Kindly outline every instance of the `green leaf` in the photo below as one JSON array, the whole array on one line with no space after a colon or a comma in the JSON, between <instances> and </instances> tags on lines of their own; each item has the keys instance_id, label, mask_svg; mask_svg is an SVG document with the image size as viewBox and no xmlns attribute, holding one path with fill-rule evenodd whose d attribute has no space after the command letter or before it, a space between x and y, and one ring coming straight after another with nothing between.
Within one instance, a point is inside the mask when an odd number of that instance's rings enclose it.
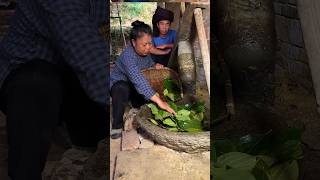
<instances>
[{"instance_id":1,"label":"green leaf","mask_svg":"<svg viewBox=\"0 0 320 180\"><path fill-rule=\"evenodd\" d=\"M297 140L289 140L281 144L279 144L276 148L275 146L275 151L279 160L283 161L290 160L295 160L302 159L303 157L303 152L301 144L301 142Z\"/></svg>"},{"instance_id":2,"label":"green leaf","mask_svg":"<svg viewBox=\"0 0 320 180\"><path fill-rule=\"evenodd\" d=\"M196 103L195 103L192 105L192 109L196 111L197 113L201 112L205 112L205 103L203 102L198 102Z\"/></svg>"},{"instance_id":3,"label":"green leaf","mask_svg":"<svg viewBox=\"0 0 320 180\"><path fill-rule=\"evenodd\" d=\"M255 167L253 168L252 173L254 175L256 179L261 180L271 180L270 177L269 170L269 166L261 159L260 158L257 162Z\"/></svg>"},{"instance_id":4,"label":"green leaf","mask_svg":"<svg viewBox=\"0 0 320 180\"><path fill-rule=\"evenodd\" d=\"M164 89L163 94L165 96L167 96L169 94L168 89Z\"/></svg>"},{"instance_id":5,"label":"green leaf","mask_svg":"<svg viewBox=\"0 0 320 180\"><path fill-rule=\"evenodd\" d=\"M172 114L166 111L162 110L160 110L159 113L162 117L164 120L167 116L168 117L172 116Z\"/></svg>"},{"instance_id":6,"label":"green leaf","mask_svg":"<svg viewBox=\"0 0 320 180\"><path fill-rule=\"evenodd\" d=\"M167 118L163 121L164 124L174 127L178 126L177 125L177 124L169 118Z\"/></svg>"},{"instance_id":7,"label":"green leaf","mask_svg":"<svg viewBox=\"0 0 320 180\"><path fill-rule=\"evenodd\" d=\"M292 161L289 161L282 164L278 165L275 166L270 169L271 180L298 180L299 174L299 169L298 164L296 160Z\"/></svg>"},{"instance_id":8,"label":"green leaf","mask_svg":"<svg viewBox=\"0 0 320 180\"><path fill-rule=\"evenodd\" d=\"M236 169L227 169L229 170L222 168L214 168L213 171L213 180L256 180L254 176L248 171Z\"/></svg>"},{"instance_id":9,"label":"green leaf","mask_svg":"<svg viewBox=\"0 0 320 180\"><path fill-rule=\"evenodd\" d=\"M168 128L168 130L174 132L178 132L179 130L175 127L171 127L173 128Z\"/></svg>"},{"instance_id":10,"label":"green leaf","mask_svg":"<svg viewBox=\"0 0 320 180\"><path fill-rule=\"evenodd\" d=\"M231 152L222 155L218 157L217 164L218 167L228 168L226 167L235 168L241 170L245 170L250 171L254 168L257 162L256 157L251 155L239 152Z\"/></svg>"},{"instance_id":11,"label":"green leaf","mask_svg":"<svg viewBox=\"0 0 320 180\"><path fill-rule=\"evenodd\" d=\"M163 91L164 96L169 97L170 100L174 101L180 98L181 98L180 93L180 89L176 82L173 80L169 78L166 78L164 81L164 93Z\"/></svg>"},{"instance_id":12,"label":"green leaf","mask_svg":"<svg viewBox=\"0 0 320 180\"><path fill-rule=\"evenodd\" d=\"M177 105L173 102L169 101L168 104L176 113L178 110L178 109Z\"/></svg>"},{"instance_id":13,"label":"green leaf","mask_svg":"<svg viewBox=\"0 0 320 180\"><path fill-rule=\"evenodd\" d=\"M161 115L159 114L155 114L155 119L157 120L161 120L162 122L163 119Z\"/></svg>"},{"instance_id":14,"label":"green leaf","mask_svg":"<svg viewBox=\"0 0 320 180\"><path fill-rule=\"evenodd\" d=\"M183 129L189 132L195 132L202 131L202 126L200 121L194 120L190 120L192 121L185 121L179 122L179 124L182 128Z\"/></svg>"},{"instance_id":15,"label":"green leaf","mask_svg":"<svg viewBox=\"0 0 320 180\"><path fill-rule=\"evenodd\" d=\"M276 161L277 160L272 157L264 155L257 155L256 157L258 161L261 160L269 167L271 167Z\"/></svg>"},{"instance_id":16,"label":"green leaf","mask_svg":"<svg viewBox=\"0 0 320 180\"><path fill-rule=\"evenodd\" d=\"M153 124L158 125L160 124L155 120L151 118L148 118Z\"/></svg>"},{"instance_id":17,"label":"green leaf","mask_svg":"<svg viewBox=\"0 0 320 180\"><path fill-rule=\"evenodd\" d=\"M190 111L183 109L176 112L176 117L178 121L190 121L190 116L189 118L190 112Z\"/></svg>"},{"instance_id":18,"label":"green leaf","mask_svg":"<svg viewBox=\"0 0 320 180\"><path fill-rule=\"evenodd\" d=\"M150 103L146 105L151 109L153 115L154 113L154 115L158 114L159 111L156 105L152 103Z\"/></svg>"}]
</instances>

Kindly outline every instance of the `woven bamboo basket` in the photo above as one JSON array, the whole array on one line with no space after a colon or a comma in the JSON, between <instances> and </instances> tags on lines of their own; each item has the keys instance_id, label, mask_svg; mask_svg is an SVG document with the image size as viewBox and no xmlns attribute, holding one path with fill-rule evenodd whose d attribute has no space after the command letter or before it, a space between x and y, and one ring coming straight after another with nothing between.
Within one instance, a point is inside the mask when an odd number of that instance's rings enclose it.
<instances>
[{"instance_id":1,"label":"woven bamboo basket","mask_svg":"<svg viewBox=\"0 0 320 180\"><path fill-rule=\"evenodd\" d=\"M161 99L164 99L163 91L164 89L164 81L166 78L170 78L175 81L178 85L180 89L181 98L182 96L183 98L183 93L182 84L178 74L173 70L169 68L165 67L160 69L152 68L145 69L141 71L146 79L147 79L153 89L160 95Z\"/></svg>"}]
</instances>

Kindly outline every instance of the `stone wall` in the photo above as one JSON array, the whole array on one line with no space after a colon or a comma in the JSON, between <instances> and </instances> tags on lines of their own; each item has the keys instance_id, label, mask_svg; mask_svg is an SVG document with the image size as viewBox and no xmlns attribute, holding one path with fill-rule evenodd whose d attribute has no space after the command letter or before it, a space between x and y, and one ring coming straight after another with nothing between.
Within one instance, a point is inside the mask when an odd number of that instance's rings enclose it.
<instances>
[{"instance_id":1,"label":"stone wall","mask_svg":"<svg viewBox=\"0 0 320 180\"><path fill-rule=\"evenodd\" d=\"M303 35L302 33L300 21L298 14L297 5L297 0L274 0L275 25L277 40L277 55L280 60L276 65L277 68L282 68L287 69L290 76L289 78L294 80L294 82L299 84L309 90L313 89L312 88L312 84L310 72L308 64L308 59L306 51L304 47Z\"/></svg>"},{"instance_id":2,"label":"stone wall","mask_svg":"<svg viewBox=\"0 0 320 180\"><path fill-rule=\"evenodd\" d=\"M274 0L275 27L277 40L277 44L276 59L274 75L275 82L274 83L274 106L276 110L284 115L288 116L288 118L283 119L286 125L293 126L304 126L319 118L318 117L316 111L316 102L310 70L308 62L308 58L304 43L302 30L297 7L297 0Z\"/></svg>"}]
</instances>

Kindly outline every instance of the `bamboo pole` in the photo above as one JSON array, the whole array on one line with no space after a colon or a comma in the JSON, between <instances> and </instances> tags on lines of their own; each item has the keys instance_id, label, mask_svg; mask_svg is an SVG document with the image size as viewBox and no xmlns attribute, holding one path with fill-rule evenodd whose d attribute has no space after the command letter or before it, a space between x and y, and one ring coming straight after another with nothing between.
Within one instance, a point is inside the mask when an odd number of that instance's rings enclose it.
<instances>
[{"instance_id":1,"label":"bamboo pole","mask_svg":"<svg viewBox=\"0 0 320 180\"><path fill-rule=\"evenodd\" d=\"M205 29L203 21L202 11L201 8L198 8L194 9L194 14L197 31L199 39L200 47L203 63L205 73L206 81L208 89L209 95L210 93L210 55L207 41Z\"/></svg>"}]
</instances>

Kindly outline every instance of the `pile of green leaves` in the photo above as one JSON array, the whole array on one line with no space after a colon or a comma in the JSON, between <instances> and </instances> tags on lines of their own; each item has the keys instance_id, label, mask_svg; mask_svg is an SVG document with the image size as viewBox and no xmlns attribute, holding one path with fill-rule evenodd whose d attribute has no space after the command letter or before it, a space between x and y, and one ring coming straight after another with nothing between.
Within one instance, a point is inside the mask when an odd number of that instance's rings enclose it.
<instances>
[{"instance_id":1,"label":"pile of green leaves","mask_svg":"<svg viewBox=\"0 0 320 180\"><path fill-rule=\"evenodd\" d=\"M211 158L213 167L212 170L213 179L218 180L294 180L298 180L299 176L299 169L298 160L303 158L303 151L301 145L301 130L290 128L277 133L270 131L263 135L247 135L238 139L216 139L212 145L212 149Z\"/></svg>"},{"instance_id":2,"label":"pile of green leaves","mask_svg":"<svg viewBox=\"0 0 320 180\"><path fill-rule=\"evenodd\" d=\"M169 131L182 132L196 132L203 131L202 126L202 122L204 117L205 107L203 102L196 102L191 104L177 105L175 102L176 100L181 99L180 90L175 81L167 78L164 82L164 93L163 91L164 96L168 98L168 103L171 108L176 112L176 115L171 114L164 110L158 109L156 105L152 103L146 105L151 109L151 111L154 117L149 119L152 123L156 125L169 130Z\"/></svg>"},{"instance_id":3,"label":"pile of green leaves","mask_svg":"<svg viewBox=\"0 0 320 180\"><path fill-rule=\"evenodd\" d=\"M170 78L166 78L164 81L164 88L163 95L169 99L167 100L170 100L174 102L182 98L180 92L180 88L176 82Z\"/></svg>"}]
</instances>

